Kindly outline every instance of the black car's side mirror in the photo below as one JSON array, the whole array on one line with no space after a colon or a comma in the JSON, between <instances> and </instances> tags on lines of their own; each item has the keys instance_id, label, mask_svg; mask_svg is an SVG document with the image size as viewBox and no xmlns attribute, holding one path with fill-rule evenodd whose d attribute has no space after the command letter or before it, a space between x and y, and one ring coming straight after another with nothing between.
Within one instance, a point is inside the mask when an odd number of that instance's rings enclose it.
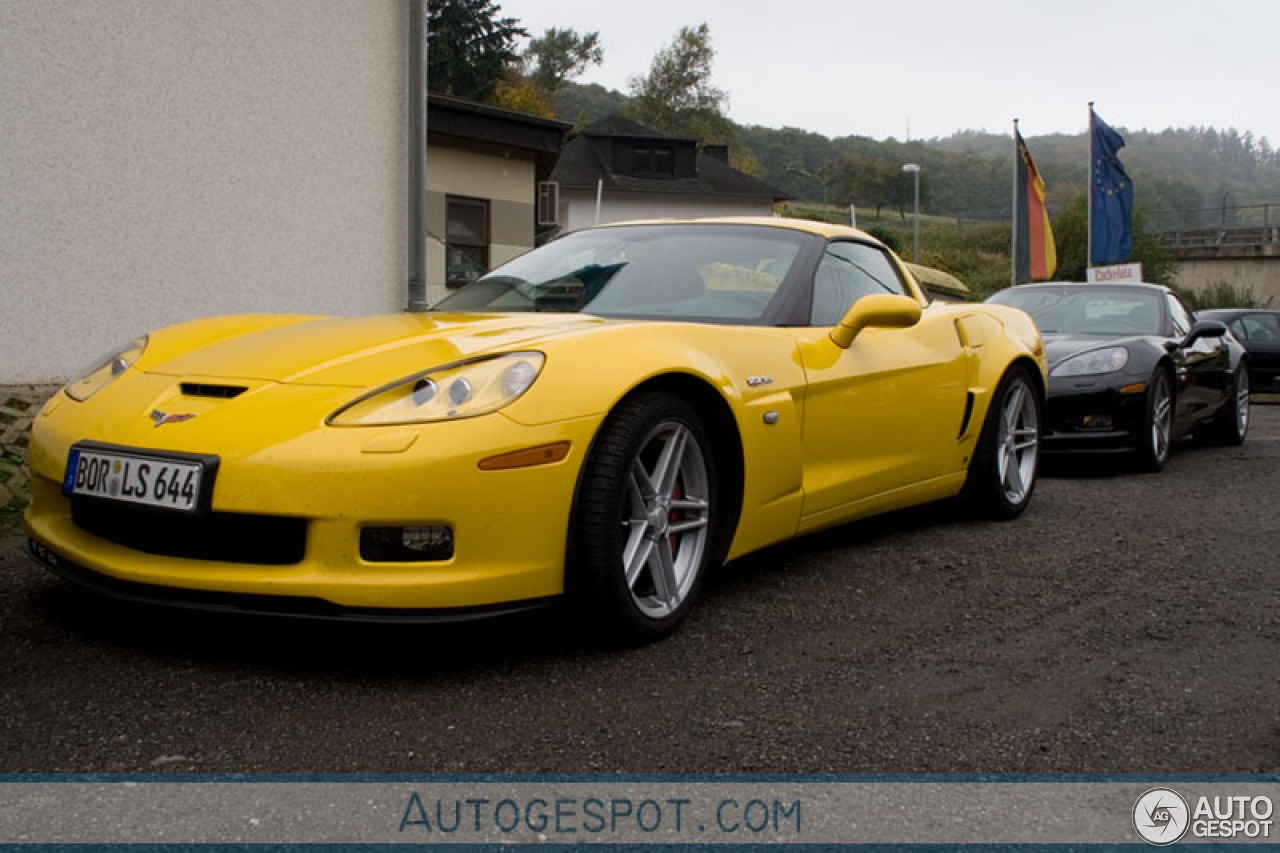
<instances>
[{"instance_id":1,"label":"black car's side mirror","mask_svg":"<svg viewBox=\"0 0 1280 853\"><path fill-rule=\"evenodd\" d=\"M1228 328L1223 322L1212 320L1198 320L1193 325L1182 343L1182 347L1189 347L1197 340L1201 338L1220 338L1228 334Z\"/></svg>"}]
</instances>

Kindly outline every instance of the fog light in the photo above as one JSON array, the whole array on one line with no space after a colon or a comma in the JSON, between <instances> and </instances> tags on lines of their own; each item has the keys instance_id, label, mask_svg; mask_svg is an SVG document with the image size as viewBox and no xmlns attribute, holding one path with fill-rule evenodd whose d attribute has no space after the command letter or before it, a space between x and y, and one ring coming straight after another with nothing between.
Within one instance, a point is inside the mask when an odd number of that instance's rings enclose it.
<instances>
[{"instance_id":1,"label":"fog light","mask_svg":"<svg viewBox=\"0 0 1280 853\"><path fill-rule=\"evenodd\" d=\"M361 530L360 545L361 558L369 562L432 562L452 559L454 549L453 529L445 525L423 525L398 527L366 527Z\"/></svg>"},{"instance_id":2,"label":"fog light","mask_svg":"<svg viewBox=\"0 0 1280 853\"><path fill-rule=\"evenodd\" d=\"M1092 429L1099 430L1112 428L1113 422L1112 416L1108 414L1102 414L1100 415L1086 415L1081 418L1081 427L1084 429Z\"/></svg>"}]
</instances>

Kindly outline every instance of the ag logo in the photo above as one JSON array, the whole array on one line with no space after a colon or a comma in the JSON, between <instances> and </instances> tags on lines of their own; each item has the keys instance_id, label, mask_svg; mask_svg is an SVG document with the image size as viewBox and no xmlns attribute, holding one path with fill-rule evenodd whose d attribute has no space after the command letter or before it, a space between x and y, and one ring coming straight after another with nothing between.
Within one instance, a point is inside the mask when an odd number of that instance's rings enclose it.
<instances>
[{"instance_id":1,"label":"ag logo","mask_svg":"<svg viewBox=\"0 0 1280 853\"><path fill-rule=\"evenodd\" d=\"M1134 805L1133 820L1135 829L1144 840L1154 845L1163 846L1172 844L1180 840L1186 834L1189 824L1189 811L1185 799L1175 791L1165 788L1154 788L1143 794Z\"/></svg>"}]
</instances>

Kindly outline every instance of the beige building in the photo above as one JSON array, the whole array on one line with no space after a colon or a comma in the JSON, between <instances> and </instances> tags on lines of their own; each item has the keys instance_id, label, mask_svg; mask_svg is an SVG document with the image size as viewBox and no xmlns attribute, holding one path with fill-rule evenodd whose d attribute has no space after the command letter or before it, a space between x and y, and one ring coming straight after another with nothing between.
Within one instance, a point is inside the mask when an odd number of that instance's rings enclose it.
<instances>
[{"instance_id":1,"label":"beige building","mask_svg":"<svg viewBox=\"0 0 1280 853\"><path fill-rule=\"evenodd\" d=\"M571 125L432 94L428 104L428 154L426 216L427 244L427 303L435 304L452 289L532 248L537 230L536 187L549 178Z\"/></svg>"},{"instance_id":2,"label":"beige building","mask_svg":"<svg viewBox=\"0 0 1280 853\"><path fill-rule=\"evenodd\" d=\"M411 9L416 0L227 0L0 0L0 380L0 384L63 381L88 362L149 329L205 315L274 311L353 315L402 310L407 305L411 262ZM429 132L426 208L426 291L431 302L445 293L449 269L499 262L533 245L536 180L547 173L567 126L431 97L426 115L442 126Z\"/></svg>"}]
</instances>

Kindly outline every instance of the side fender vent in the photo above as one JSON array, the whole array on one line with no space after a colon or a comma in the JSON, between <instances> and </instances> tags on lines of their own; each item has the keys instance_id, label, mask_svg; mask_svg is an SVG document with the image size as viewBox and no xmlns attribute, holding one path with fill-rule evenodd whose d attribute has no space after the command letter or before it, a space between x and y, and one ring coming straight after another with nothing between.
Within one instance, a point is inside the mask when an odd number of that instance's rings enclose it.
<instances>
[{"instance_id":1,"label":"side fender vent","mask_svg":"<svg viewBox=\"0 0 1280 853\"><path fill-rule=\"evenodd\" d=\"M975 399L974 392L970 391L966 395L966 399L962 422L958 435L958 439L963 439L969 427L971 421Z\"/></svg>"},{"instance_id":2,"label":"side fender vent","mask_svg":"<svg viewBox=\"0 0 1280 853\"><path fill-rule=\"evenodd\" d=\"M248 390L247 387L228 385L183 382L180 386L181 393L186 396L221 399L230 399L238 396Z\"/></svg>"}]
</instances>

